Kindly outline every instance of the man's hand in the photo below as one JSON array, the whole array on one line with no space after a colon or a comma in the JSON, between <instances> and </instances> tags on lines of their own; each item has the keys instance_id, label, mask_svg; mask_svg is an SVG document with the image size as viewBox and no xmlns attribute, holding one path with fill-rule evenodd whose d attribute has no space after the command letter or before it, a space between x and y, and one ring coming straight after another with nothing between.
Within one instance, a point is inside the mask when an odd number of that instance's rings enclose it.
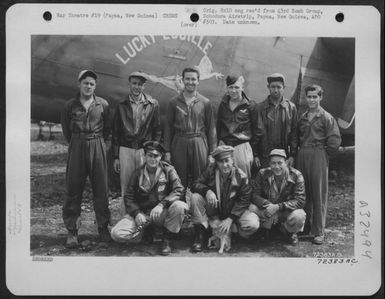
<instances>
[{"instance_id":1,"label":"man's hand","mask_svg":"<svg viewBox=\"0 0 385 299\"><path fill-rule=\"evenodd\" d=\"M225 233L227 234L229 231L233 222L233 220L229 217L227 218L222 221L221 222L218 227L220 232Z\"/></svg>"},{"instance_id":2,"label":"man's hand","mask_svg":"<svg viewBox=\"0 0 385 299\"><path fill-rule=\"evenodd\" d=\"M261 163L259 157L254 157L254 163L256 167L260 168L261 167Z\"/></svg>"},{"instance_id":3,"label":"man's hand","mask_svg":"<svg viewBox=\"0 0 385 299\"><path fill-rule=\"evenodd\" d=\"M278 212L279 208L279 205L278 204L274 204L270 203L265 206L264 215L269 218Z\"/></svg>"},{"instance_id":4,"label":"man's hand","mask_svg":"<svg viewBox=\"0 0 385 299\"><path fill-rule=\"evenodd\" d=\"M218 207L218 200L215 194L212 190L208 190L206 194L206 197L208 204L216 208Z\"/></svg>"},{"instance_id":5,"label":"man's hand","mask_svg":"<svg viewBox=\"0 0 385 299\"><path fill-rule=\"evenodd\" d=\"M165 155L164 160L170 163L171 163L171 154L172 153L169 152L165 153Z\"/></svg>"},{"instance_id":6,"label":"man's hand","mask_svg":"<svg viewBox=\"0 0 385 299\"><path fill-rule=\"evenodd\" d=\"M119 159L115 159L113 163L113 167L115 172L118 173L120 172L120 163Z\"/></svg>"},{"instance_id":7,"label":"man's hand","mask_svg":"<svg viewBox=\"0 0 385 299\"><path fill-rule=\"evenodd\" d=\"M209 164L211 164L215 162L215 159L210 155L209 154L208 159Z\"/></svg>"},{"instance_id":8,"label":"man's hand","mask_svg":"<svg viewBox=\"0 0 385 299\"><path fill-rule=\"evenodd\" d=\"M161 214L163 211L163 205L161 204L159 204L153 208L150 213L150 215L151 219L156 220L158 220L159 219Z\"/></svg>"},{"instance_id":9,"label":"man's hand","mask_svg":"<svg viewBox=\"0 0 385 299\"><path fill-rule=\"evenodd\" d=\"M294 157L289 157L287 160L287 166L292 167L294 167Z\"/></svg>"},{"instance_id":10,"label":"man's hand","mask_svg":"<svg viewBox=\"0 0 385 299\"><path fill-rule=\"evenodd\" d=\"M142 213L138 213L135 218L135 223L138 224L136 225L140 227L144 225L147 221L146 216Z\"/></svg>"}]
</instances>

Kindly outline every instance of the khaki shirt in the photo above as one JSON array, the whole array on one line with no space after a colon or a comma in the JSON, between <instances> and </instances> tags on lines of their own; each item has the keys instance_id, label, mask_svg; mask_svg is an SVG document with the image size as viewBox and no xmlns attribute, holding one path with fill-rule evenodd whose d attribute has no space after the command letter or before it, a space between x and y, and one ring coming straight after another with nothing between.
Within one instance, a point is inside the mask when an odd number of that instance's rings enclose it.
<instances>
[{"instance_id":1,"label":"khaki shirt","mask_svg":"<svg viewBox=\"0 0 385 299\"><path fill-rule=\"evenodd\" d=\"M110 133L111 125L110 127L111 122L108 102L105 99L95 96L93 101L87 111L81 103L78 94L76 97L66 102L61 115L61 121L63 134L68 142L70 142L72 135L82 133L99 135L105 139L107 138Z\"/></svg>"},{"instance_id":2,"label":"khaki shirt","mask_svg":"<svg viewBox=\"0 0 385 299\"><path fill-rule=\"evenodd\" d=\"M129 97L133 111L134 132L134 134L137 134L141 125L144 120L143 108L144 106L145 101L142 94L141 94L138 101L135 101L131 95Z\"/></svg>"},{"instance_id":3,"label":"khaki shirt","mask_svg":"<svg viewBox=\"0 0 385 299\"><path fill-rule=\"evenodd\" d=\"M209 153L215 149L217 142L216 128L212 106L208 99L198 93L195 99L188 106L182 93L170 100L168 108L164 137L164 144L166 151L170 151L171 143L175 134L193 134L202 135L207 141Z\"/></svg>"},{"instance_id":4,"label":"khaki shirt","mask_svg":"<svg viewBox=\"0 0 385 299\"><path fill-rule=\"evenodd\" d=\"M301 117L299 121L298 128L299 134L300 148L307 147L314 147L316 146L325 147L328 153L331 154L335 153L338 149L341 143L341 137L337 122L330 114L321 107L318 112L310 122L308 116L308 111L304 113Z\"/></svg>"}]
</instances>

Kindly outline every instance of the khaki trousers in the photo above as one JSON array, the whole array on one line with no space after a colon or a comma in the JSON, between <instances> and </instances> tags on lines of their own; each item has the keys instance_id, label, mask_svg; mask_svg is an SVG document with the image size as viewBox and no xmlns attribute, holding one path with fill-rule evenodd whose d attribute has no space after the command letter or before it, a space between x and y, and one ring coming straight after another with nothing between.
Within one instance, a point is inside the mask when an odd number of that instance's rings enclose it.
<instances>
[{"instance_id":1,"label":"khaki trousers","mask_svg":"<svg viewBox=\"0 0 385 299\"><path fill-rule=\"evenodd\" d=\"M197 193L193 193L191 199L192 223L197 224L201 224L208 229L209 223L209 219L216 217L216 209L208 204L206 199ZM233 224L232 231L238 231L239 235L246 238L250 236L258 230L259 226L259 220L257 215L253 212L247 209Z\"/></svg>"},{"instance_id":2,"label":"khaki trousers","mask_svg":"<svg viewBox=\"0 0 385 299\"><path fill-rule=\"evenodd\" d=\"M120 147L119 150L120 172L121 196L120 213L122 217L125 215L124 195L131 177L134 171L142 165L143 165L145 161L144 154L144 149L135 149L124 147Z\"/></svg>"},{"instance_id":3,"label":"khaki trousers","mask_svg":"<svg viewBox=\"0 0 385 299\"><path fill-rule=\"evenodd\" d=\"M288 233L295 233L302 232L303 230L306 218L306 212L302 209L297 209L293 211L286 211L277 213L277 218L278 222L276 223L281 223ZM262 228L271 229L273 222L274 216L269 218L265 217L264 212L256 206L252 204L249 209L258 215Z\"/></svg>"},{"instance_id":4,"label":"khaki trousers","mask_svg":"<svg viewBox=\"0 0 385 299\"><path fill-rule=\"evenodd\" d=\"M306 199L305 210L308 216L309 223L311 228L311 234L315 236L323 235L326 223L328 195L328 167L329 159L326 151L324 148L316 147L306 147L299 150L297 160L297 168L303 175L305 181L306 195Z\"/></svg>"},{"instance_id":5,"label":"khaki trousers","mask_svg":"<svg viewBox=\"0 0 385 299\"><path fill-rule=\"evenodd\" d=\"M185 213L187 209L187 203L177 200L170 205L167 209L165 208L162 213L159 219L156 221L150 217L150 210L146 215L147 221L144 227L148 226L149 224L153 223L157 226L164 227L169 231L173 233L178 233L182 226L185 217ZM133 217L127 214L111 229L111 236L114 241L122 243L135 239L137 242L141 239L143 235L144 229L139 229Z\"/></svg>"},{"instance_id":6,"label":"khaki trousers","mask_svg":"<svg viewBox=\"0 0 385 299\"><path fill-rule=\"evenodd\" d=\"M62 211L63 220L67 230L72 230L79 229L80 222L81 206L83 192L87 176L89 177L92 189L95 214L98 227L102 227L106 225L110 222L110 216L108 196L107 171L107 161L105 144L103 138L83 139L72 137L68 149L68 155L66 173L66 194Z\"/></svg>"}]
</instances>

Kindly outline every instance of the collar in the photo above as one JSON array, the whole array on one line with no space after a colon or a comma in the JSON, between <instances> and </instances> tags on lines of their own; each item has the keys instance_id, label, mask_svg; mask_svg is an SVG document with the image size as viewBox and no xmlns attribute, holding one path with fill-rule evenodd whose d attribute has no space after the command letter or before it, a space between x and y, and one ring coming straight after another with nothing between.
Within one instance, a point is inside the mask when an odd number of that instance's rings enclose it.
<instances>
[{"instance_id":1,"label":"collar","mask_svg":"<svg viewBox=\"0 0 385 299\"><path fill-rule=\"evenodd\" d=\"M250 103L249 100L243 92L242 93L242 98L238 105L236 106L238 107L244 104L248 104ZM227 94L226 93L222 99L222 102L226 104L228 106L229 106L230 96Z\"/></svg>"},{"instance_id":2,"label":"collar","mask_svg":"<svg viewBox=\"0 0 385 299\"><path fill-rule=\"evenodd\" d=\"M286 109L289 106L288 101L286 98L282 97L278 105L279 106L281 106ZM271 98L269 95L267 98L267 102L268 106L272 105L275 106L272 102Z\"/></svg>"},{"instance_id":3,"label":"collar","mask_svg":"<svg viewBox=\"0 0 385 299\"><path fill-rule=\"evenodd\" d=\"M233 166L231 171L226 178L226 180L231 180L231 185L234 186L239 186L239 182L236 175L236 168ZM222 177L222 173L220 171L218 167L216 170L216 172L217 170L220 176L221 177Z\"/></svg>"},{"instance_id":4,"label":"collar","mask_svg":"<svg viewBox=\"0 0 385 299\"><path fill-rule=\"evenodd\" d=\"M149 184L149 188L147 191L149 190L155 185L159 178L162 172L162 169L159 165L155 173L154 179L151 183L150 176L146 167L146 164L144 164L142 169L141 172L139 180L139 185L143 190L143 182L145 178L147 180ZM144 190L146 190L145 188Z\"/></svg>"},{"instance_id":5,"label":"collar","mask_svg":"<svg viewBox=\"0 0 385 299\"><path fill-rule=\"evenodd\" d=\"M147 167L144 167L143 172L144 175L148 180L150 183L150 176L148 172ZM155 179L159 177L161 170L162 169L158 166L155 172L155 176L154 177Z\"/></svg>"},{"instance_id":6,"label":"collar","mask_svg":"<svg viewBox=\"0 0 385 299\"><path fill-rule=\"evenodd\" d=\"M154 100L151 96L147 95L149 94L141 93L141 98L139 102L145 104L143 105L147 105L149 103L154 104L155 102L155 98ZM130 104L131 102L135 102L132 98L130 94L129 93L128 97L125 102L126 104Z\"/></svg>"},{"instance_id":7,"label":"collar","mask_svg":"<svg viewBox=\"0 0 385 299\"><path fill-rule=\"evenodd\" d=\"M93 100L91 104L91 105L95 104L96 105L100 105L102 104L100 98L98 97L94 94L93 95ZM82 108L83 106L80 101L80 93L78 92L76 96L76 100L80 106L81 104Z\"/></svg>"},{"instance_id":8,"label":"collar","mask_svg":"<svg viewBox=\"0 0 385 299\"><path fill-rule=\"evenodd\" d=\"M186 103L183 93L183 91L181 91L177 98L177 100L178 100L186 105ZM193 101L192 100L192 104L196 104L195 103L201 100L201 95L197 92L196 91L196 95Z\"/></svg>"},{"instance_id":9,"label":"collar","mask_svg":"<svg viewBox=\"0 0 385 299\"><path fill-rule=\"evenodd\" d=\"M320 106L318 111L315 115L314 117L318 118L322 115L324 114L324 109ZM302 114L301 119L306 119L307 121L308 117L309 110L307 110Z\"/></svg>"},{"instance_id":10,"label":"collar","mask_svg":"<svg viewBox=\"0 0 385 299\"><path fill-rule=\"evenodd\" d=\"M144 96L143 97L143 93L140 94L139 99L138 101L135 100L131 93L129 93L128 97L128 101L129 99L130 103L134 103L137 104L137 103L141 104L141 103L145 104L147 102Z\"/></svg>"},{"instance_id":11,"label":"collar","mask_svg":"<svg viewBox=\"0 0 385 299\"><path fill-rule=\"evenodd\" d=\"M295 180L294 180L292 172L289 166L286 174L284 174L283 178L288 182L295 184ZM270 184L274 181L274 174L270 167L268 169L269 171L267 177Z\"/></svg>"}]
</instances>

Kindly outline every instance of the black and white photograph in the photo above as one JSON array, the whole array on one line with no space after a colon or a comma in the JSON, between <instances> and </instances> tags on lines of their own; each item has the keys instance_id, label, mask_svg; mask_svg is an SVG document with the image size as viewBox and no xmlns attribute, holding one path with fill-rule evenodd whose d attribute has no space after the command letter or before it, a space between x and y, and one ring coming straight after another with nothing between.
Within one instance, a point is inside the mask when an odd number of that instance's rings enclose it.
<instances>
[{"instance_id":1,"label":"black and white photograph","mask_svg":"<svg viewBox=\"0 0 385 299\"><path fill-rule=\"evenodd\" d=\"M63 4L41 8L35 5L16 5L8 13L8 28L14 28L7 42L7 233L7 286L16 294L76 295L85 294L149 295L153 294L198 295L328 295L371 294L378 288L380 249L380 108L378 16L369 6L362 10L372 21L361 27L352 21L360 12L358 7L213 5L160 5L72 6ZM53 288L37 283L58 274L58 278L82 283L71 291L52 279ZM23 14L31 26L21 28L14 18ZM292 287L298 276L304 276L305 285ZM362 281L365 272L373 274L373 281ZM274 279L283 280L279 288L271 289ZM35 278L22 270L28 268L38 272ZM26 285L17 284L15 278L26 277ZM317 282L319 274L325 278L322 286ZM346 289L360 279L362 284ZM196 287L188 282L196 278ZM129 282L121 284L124 275Z\"/></svg>"},{"instance_id":2,"label":"black and white photograph","mask_svg":"<svg viewBox=\"0 0 385 299\"><path fill-rule=\"evenodd\" d=\"M207 242L214 232L209 222L216 218L221 223L228 218L232 218L234 234L222 224L224 233L230 234L228 256L281 257L316 257L326 251L341 257L354 257L354 125L355 111L354 76L355 40L351 38L324 38L204 36L51 36L31 36L31 255L129 255L217 256L217 246L208 246ZM232 183L216 186L215 175L202 176L208 166L213 171L222 169L215 161L208 161L219 145L219 158L230 157L234 173L240 168L250 187ZM137 174L137 181L129 181L136 169L153 162L147 157L145 144L153 140L163 147L156 151L161 158L155 165L165 172L162 176L169 177L169 167L178 183L166 180L166 192L160 196L162 186L157 175L143 185L147 167ZM164 200L169 202L159 210L167 215L173 202L186 204L183 213L169 224L155 225L153 209ZM92 115L81 98L87 96L93 101L102 103L101 115ZM278 149L278 158L290 165L273 172L269 155ZM253 216L243 224L251 230L244 235L238 232L240 216L250 210ZM204 197L204 204L215 210L213 215L196 209L196 193ZM269 178L277 173L290 174L279 187ZM321 120L306 128L312 121L306 115L311 107ZM267 202L282 206L268 217L265 206ZM206 189L211 189L218 203L210 203ZM313 100L305 91L311 86L318 96ZM89 147L93 139L100 139L100 149ZM210 103L208 107L197 105L199 97ZM75 139L86 140L89 145L75 145ZM149 217L142 225L139 214ZM135 98L145 103L136 108ZM155 248L154 236L161 244ZM266 174L257 180L258 171ZM143 241L140 224L147 239ZM195 80L191 83L184 72ZM103 168L93 168L101 162ZM156 197L147 203L151 195Z\"/></svg>"}]
</instances>

